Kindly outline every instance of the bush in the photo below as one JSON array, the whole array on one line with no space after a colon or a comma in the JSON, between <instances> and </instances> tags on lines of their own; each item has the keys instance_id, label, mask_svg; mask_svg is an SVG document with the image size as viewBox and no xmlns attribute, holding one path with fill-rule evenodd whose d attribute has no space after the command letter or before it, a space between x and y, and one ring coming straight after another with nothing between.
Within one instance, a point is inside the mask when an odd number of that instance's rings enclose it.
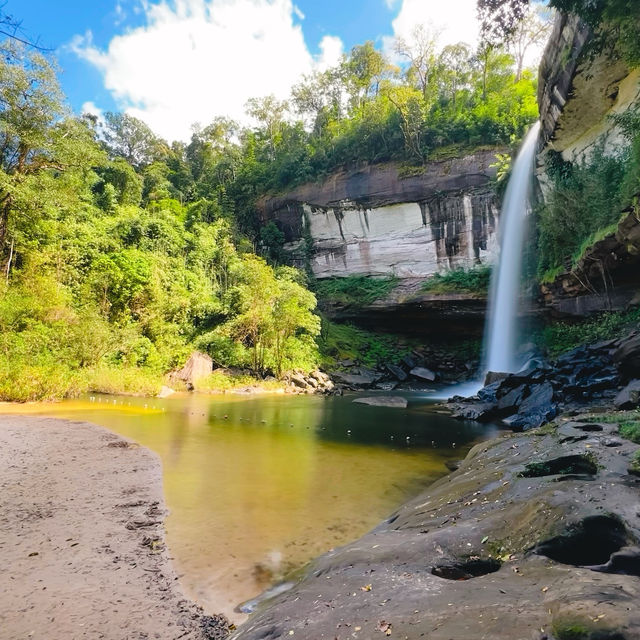
<instances>
[{"instance_id":1,"label":"bush","mask_svg":"<svg viewBox=\"0 0 640 640\"><path fill-rule=\"evenodd\" d=\"M339 360L355 360L368 367L373 367L385 363L397 363L412 350L410 346L398 347L402 340L397 336L386 334L376 334L349 324L337 324L323 318L321 335L318 341L323 365L326 368L335 368Z\"/></svg>"},{"instance_id":2,"label":"bush","mask_svg":"<svg viewBox=\"0 0 640 640\"><path fill-rule=\"evenodd\" d=\"M394 277L378 278L363 276L350 276L342 278L334 278L318 280L313 285L318 298L328 302L359 306L370 304L389 295L398 284L398 278Z\"/></svg>"},{"instance_id":3,"label":"bush","mask_svg":"<svg viewBox=\"0 0 640 640\"><path fill-rule=\"evenodd\" d=\"M606 312L578 323L557 322L543 329L542 333L536 336L536 340L546 347L550 355L554 357L581 345L617 337L628 328L636 327L640 319L640 307L627 312Z\"/></svg>"},{"instance_id":4,"label":"bush","mask_svg":"<svg viewBox=\"0 0 640 640\"><path fill-rule=\"evenodd\" d=\"M422 287L423 290L431 293L442 294L453 292L464 292L487 295L490 284L492 269L490 265L482 265L471 269L455 269L442 274L438 273L426 280Z\"/></svg>"}]
</instances>

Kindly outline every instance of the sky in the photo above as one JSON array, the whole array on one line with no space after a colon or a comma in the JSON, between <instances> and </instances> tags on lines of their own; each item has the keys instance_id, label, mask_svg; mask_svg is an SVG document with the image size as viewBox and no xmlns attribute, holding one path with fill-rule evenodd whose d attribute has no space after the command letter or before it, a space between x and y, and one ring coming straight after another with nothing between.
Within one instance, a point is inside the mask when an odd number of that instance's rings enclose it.
<instances>
[{"instance_id":1,"label":"sky","mask_svg":"<svg viewBox=\"0 0 640 640\"><path fill-rule=\"evenodd\" d=\"M304 74L335 64L343 53L369 39L390 52L394 36L409 37L418 23L438 31L440 45L463 41L475 44L479 35L474 0L57 0L8 0L3 10L21 22L23 35L55 51L59 66L61 84L75 112L125 111L145 121L155 132L168 140L189 140L194 122L205 126L220 114L242 121L247 99L273 94L282 99L288 97L290 89Z\"/></svg>"}]
</instances>

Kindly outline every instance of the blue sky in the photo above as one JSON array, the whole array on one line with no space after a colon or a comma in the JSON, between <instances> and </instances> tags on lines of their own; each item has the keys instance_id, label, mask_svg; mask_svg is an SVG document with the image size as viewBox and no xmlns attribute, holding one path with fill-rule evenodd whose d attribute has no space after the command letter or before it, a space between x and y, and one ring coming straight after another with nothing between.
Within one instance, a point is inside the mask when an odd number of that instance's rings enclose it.
<instances>
[{"instance_id":1,"label":"blue sky","mask_svg":"<svg viewBox=\"0 0 640 640\"><path fill-rule=\"evenodd\" d=\"M42 0L8 0L4 10L21 21L24 34L55 50L61 70L60 81L74 111L126 110L148 122L159 134L169 139L187 139L193 122L208 123L216 114L241 118L247 97L272 93L283 98L301 75L336 62L342 52L369 39L386 48L394 36L409 36L414 25L424 23L442 31L442 42L476 38L475 0L247 0Z\"/></svg>"}]
</instances>

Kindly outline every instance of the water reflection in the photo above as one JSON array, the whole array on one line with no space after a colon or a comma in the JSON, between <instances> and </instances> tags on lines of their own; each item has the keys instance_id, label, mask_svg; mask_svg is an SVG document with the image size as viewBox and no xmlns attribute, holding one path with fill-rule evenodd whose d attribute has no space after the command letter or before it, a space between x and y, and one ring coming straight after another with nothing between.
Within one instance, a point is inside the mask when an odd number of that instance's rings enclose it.
<instances>
[{"instance_id":1,"label":"water reflection","mask_svg":"<svg viewBox=\"0 0 640 640\"><path fill-rule=\"evenodd\" d=\"M210 612L223 611L237 621L240 617L232 609L316 556L363 534L408 498L445 472L444 460L462 457L472 442L494 434L494 428L456 421L437 413L425 402L411 402L407 410L352 404L352 398L294 397L213 397L191 395L153 401L129 398L98 398L64 402L57 405L35 406L23 410L97 422L158 452L163 462L165 495L171 514L167 521L168 544L186 591Z\"/></svg>"}]
</instances>

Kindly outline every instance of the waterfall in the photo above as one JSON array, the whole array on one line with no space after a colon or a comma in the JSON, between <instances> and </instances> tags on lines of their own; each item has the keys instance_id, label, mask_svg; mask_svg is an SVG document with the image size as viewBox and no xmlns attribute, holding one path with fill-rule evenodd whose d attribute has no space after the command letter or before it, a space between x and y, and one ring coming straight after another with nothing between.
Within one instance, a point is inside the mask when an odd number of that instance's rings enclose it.
<instances>
[{"instance_id":1,"label":"waterfall","mask_svg":"<svg viewBox=\"0 0 640 640\"><path fill-rule=\"evenodd\" d=\"M489 309L487 329L485 333L485 371L504 372L515 372L520 366L517 356L518 338L518 316L524 245L527 213L529 209L529 195L540 126L539 121L529 131L514 164L505 195L500 221L500 251L499 262L492 276L489 299Z\"/></svg>"}]
</instances>

